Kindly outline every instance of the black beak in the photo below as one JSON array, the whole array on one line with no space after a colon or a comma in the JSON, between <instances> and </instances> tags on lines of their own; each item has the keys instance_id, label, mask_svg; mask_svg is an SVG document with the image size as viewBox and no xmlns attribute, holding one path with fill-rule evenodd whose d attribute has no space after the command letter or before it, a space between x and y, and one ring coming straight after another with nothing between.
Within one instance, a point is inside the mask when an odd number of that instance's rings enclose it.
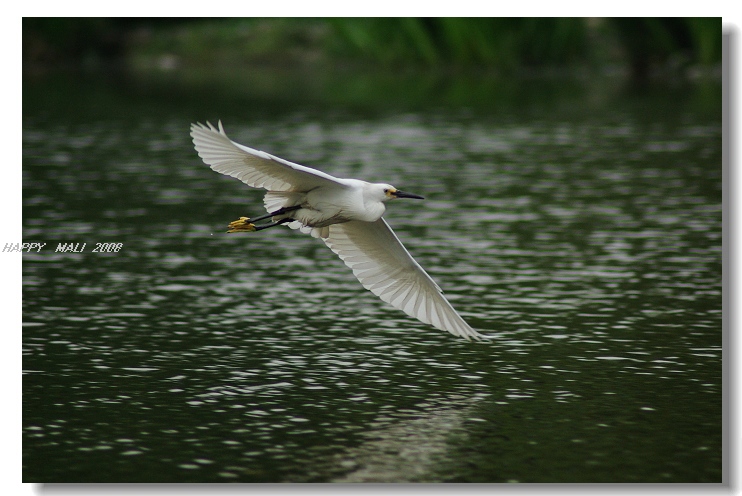
<instances>
[{"instance_id":1,"label":"black beak","mask_svg":"<svg viewBox=\"0 0 742 496\"><path fill-rule=\"evenodd\" d=\"M396 190L393 194L395 197L400 198L422 199L424 199L424 197L410 193L405 192L398 190Z\"/></svg>"}]
</instances>

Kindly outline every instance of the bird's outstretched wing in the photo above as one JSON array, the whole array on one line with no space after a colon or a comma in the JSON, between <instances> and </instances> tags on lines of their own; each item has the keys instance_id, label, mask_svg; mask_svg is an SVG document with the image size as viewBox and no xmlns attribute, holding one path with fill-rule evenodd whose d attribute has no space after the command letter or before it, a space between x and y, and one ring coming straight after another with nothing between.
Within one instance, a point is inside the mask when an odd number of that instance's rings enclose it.
<instances>
[{"instance_id":1,"label":"bird's outstretched wing","mask_svg":"<svg viewBox=\"0 0 742 496\"><path fill-rule=\"evenodd\" d=\"M261 151L250 148L232 141L227 137L220 120L217 129L208 121L206 126L200 123L191 125L191 135L196 150L204 162L217 172L237 178L251 187L262 188L272 191L307 191L316 187L329 184L342 185L342 181L330 175L314 169L290 162Z\"/></svg>"},{"instance_id":2,"label":"bird's outstretched wing","mask_svg":"<svg viewBox=\"0 0 742 496\"><path fill-rule=\"evenodd\" d=\"M442 290L412 257L383 218L372 223L359 221L353 221L329 226L329 236L323 240L351 269L362 285L388 303L425 323L460 337L477 339L484 338L467 324L442 294Z\"/></svg>"}]
</instances>

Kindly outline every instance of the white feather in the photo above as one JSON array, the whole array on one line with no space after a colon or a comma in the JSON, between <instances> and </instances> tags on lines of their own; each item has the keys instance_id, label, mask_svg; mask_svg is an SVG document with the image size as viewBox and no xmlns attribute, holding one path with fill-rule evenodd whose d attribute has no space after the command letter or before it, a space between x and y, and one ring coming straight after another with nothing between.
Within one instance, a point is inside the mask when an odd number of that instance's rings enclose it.
<instances>
[{"instance_id":1,"label":"white feather","mask_svg":"<svg viewBox=\"0 0 742 496\"><path fill-rule=\"evenodd\" d=\"M484 338L464 321L442 294L442 290L412 257L382 217L385 210L384 203L399 191L387 184L375 184L353 179L340 179L308 167L299 165L231 141L219 121L218 129L211 125L193 124L191 130L194 146L202 160L216 171L239 179L251 187L268 189L263 202L269 214L283 207L301 206L292 212L275 216L274 221L290 217L289 227L322 239L351 269L362 285L386 302L427 324L468 340Z\"/></svg>"},{"instance_id":2,"label":"white feather","mask_svg":"<svg viewBox=\"0 0 742 496\"><path fill-rule=\"evenodd\" d=\"M218 129L209 123L205 125L198 123L191 126L191 135L196 150L204 162L217 172L234 177L254 188L262 188L272 191L306 191L314 187L331 184L340 185L342 182L330 175L314 169L290 162L261 151L250 148L232 141L227 137L220 120Z\"/></svg>"},{"instance_id":3,"label":"white feather","mask_svg":"<svg viewBox=\"0 0 742 496\"><path fill-rule=\"evenodd\" d=\"M351 269L362 285L386 302L427 324L461 337L478 339L483 337L464 321L442 294L442 290L417 262L412 257L383 218L371 223L355 221L331 225L329 236L323 240Z\"/></svg>"}]
</instances>

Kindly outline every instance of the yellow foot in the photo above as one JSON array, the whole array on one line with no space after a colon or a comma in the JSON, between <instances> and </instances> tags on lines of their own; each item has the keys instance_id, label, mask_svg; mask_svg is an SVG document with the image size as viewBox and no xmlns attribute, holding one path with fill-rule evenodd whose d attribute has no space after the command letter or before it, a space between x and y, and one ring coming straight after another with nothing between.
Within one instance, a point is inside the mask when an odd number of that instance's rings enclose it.
<instances>
[{"instance_id":1,"label":"yellow foot","mask_svg":"<svg viewBox=\"0 0 742 496\"><path fill-rule=\"evenodd\" d=\"M247 217L240 217L240 219L234 221L229 224L227 233L244 232L251 232L256 231L255 225L249 222L250 219Z\"/></svg>"}]
</instances>

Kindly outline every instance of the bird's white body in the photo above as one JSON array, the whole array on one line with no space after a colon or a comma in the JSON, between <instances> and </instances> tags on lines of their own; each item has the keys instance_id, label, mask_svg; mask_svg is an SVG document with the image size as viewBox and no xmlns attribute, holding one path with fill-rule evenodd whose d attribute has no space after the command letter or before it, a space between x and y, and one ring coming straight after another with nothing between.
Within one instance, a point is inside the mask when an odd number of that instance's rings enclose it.
<instances>
[{"instance_id":1,"label":"bird's white body","mask_svg":"<svg viewBox=\"0 0 742 496\"><path fill-rule=\"evenodd\" d=\"M410 255L383 218L386 201L398 197L422 198L398 190L389 184L367 182L355 179L341 179L311 168L299 165L231 141L227 136L220 122L218 129L211 125L195 124L191 126L191 135L198 154L213 170L239 179L250 186L269 190L264 197L264 206L269 213L283 212L272 217L275 223L286 222L288 226L322 239L352 270L363 286L387 302L426 323L466 339L484 338L462 319L442 294L442 290Z\"/></svg>"},{"instance_id":2,"label":"bird's white body","mask_svg":"<svg viewBox=\"0 0 742 496\"><path fill-rule=\"evenodd\" d=\"M315 228L327 227L333 224L355 221L373 222L381 218L385 210L384 201L391 199L383 192L393 187L383 184L373 184L353 179L338 179L336 184L319 186L305 191L300 191L268 193L270 201L274 198L282 203L279 208L297 205L302 205L301 209L291 212L290 216L304 226ZM270 212L272 207L272 203L265 206Z\"/></svg>"}]
</instances>

